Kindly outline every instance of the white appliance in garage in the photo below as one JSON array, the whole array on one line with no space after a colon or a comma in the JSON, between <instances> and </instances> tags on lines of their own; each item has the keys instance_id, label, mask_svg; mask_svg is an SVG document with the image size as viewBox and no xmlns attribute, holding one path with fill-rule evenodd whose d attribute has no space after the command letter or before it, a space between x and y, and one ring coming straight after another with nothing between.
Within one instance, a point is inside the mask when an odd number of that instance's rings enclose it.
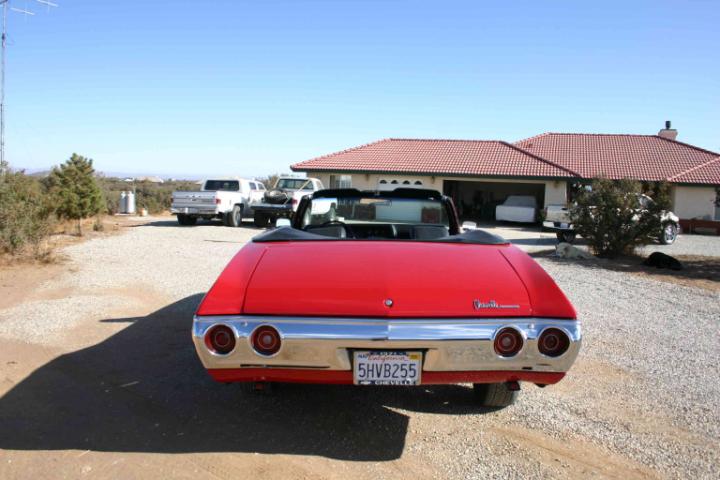
<instances>
[{"instance_id":1,"label":"white appliance in garage","mask_svg":"<svg viewBox=\"0 0 720 480\"><path fill-rule=\"evenodd\" d=\"M503 204L496 206L496 220L503 221L525 223L533 223L536 221L537 207L537 201L534 196L514 195L509 195Z\"/></svg>"}]
</instances>

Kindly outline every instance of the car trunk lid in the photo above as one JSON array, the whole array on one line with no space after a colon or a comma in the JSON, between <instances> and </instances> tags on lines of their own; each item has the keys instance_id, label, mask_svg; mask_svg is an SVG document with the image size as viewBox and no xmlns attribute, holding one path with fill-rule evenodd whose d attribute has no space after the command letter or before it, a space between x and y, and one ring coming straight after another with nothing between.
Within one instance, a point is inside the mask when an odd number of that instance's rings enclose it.
<instances>
[{"instance_id":1,"label":"car trunk lid","mask_svg":"<svg viewBox=\"0 0 720 480\"><path fill-rule=\"evenodd\" d=\"M507 245L473 245L396 241L307 241L309 242L275 243L268 246L247 287L243 313L262 315L386 317L484 317L529 316L532 311L526 288L511 265L500 252L504 249L515 248Z\"/></svg>"}]
</instances>

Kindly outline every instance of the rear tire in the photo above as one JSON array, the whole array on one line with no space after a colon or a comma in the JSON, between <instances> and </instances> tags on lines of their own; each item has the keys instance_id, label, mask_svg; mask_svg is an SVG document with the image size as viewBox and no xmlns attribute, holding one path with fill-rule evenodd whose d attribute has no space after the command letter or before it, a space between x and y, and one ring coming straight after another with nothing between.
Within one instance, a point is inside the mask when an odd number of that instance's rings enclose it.
<instances>
[{"instance_id":1,"label":"rear tire","mask_svg":"<svg viewBox=\"0 0 720 480\"><path fill-rule=\"evenodd\" d=\"M197 217L194 217L183 214L178 214L177 216L177 220L180 225L184 226L188 226L195 225L197 221Z\"/></svg>"},{"instance_id":2,"label":"rear tire","mask_svg":"<svg viewBox=\"0 0 720 480\"><path fill-rule=\"evenodd\" d=\"M232 210L225 215L225 225L232 227L239 227L242 225L242 221L243 207L240 205L235 205Z\"/></svg>"},{"instance_id":3,"label":"rear tire","mask_svg":"<svg viewBox=\"0 0 720 480\"><path fill-rule=\"evenodd\" d=\"M563 232L556 232L556 237L557 235L558 242L570 243L570 244L574 243L574 242L576 238L576 234L577 233L573 232L561 231Z\"/></svg>"},{"instance_id":4,"label":"rear tire","mask_svg":"<svg viewBox=\"0 0 720 480\"><path fill-rule=\"evenodd\" d=\"M676 240L678 232L678 226L674 223L667 223L663 228L662 232L660 236L660 243L664 245L668 245L672 244Z\"/></svg>"},{"instance_id":5,"label":"rear tire","mask_svg":"<svg viewBox=\"0 0 720 480\"><path fill-rule=\"evenodd\" d=\"M254 215L253 219L254 223L255 226L261 228L267 228L269 224L269 220L270 220L269 216L261 212L255 212Z\"/></svg>"},{"instance_id":6,"label":"rear tire","mask_svg":"<svg viewBox=\"0 0 720 480\"><path fill-rule=\"evenodd\" d=\"M494 383L492 384L473 384L473 388L477 399L481 406L491 408L503 408L512 405L518 397L519 391L513 391L509 389L506 383Z\"/></svg>"}]
</instances>

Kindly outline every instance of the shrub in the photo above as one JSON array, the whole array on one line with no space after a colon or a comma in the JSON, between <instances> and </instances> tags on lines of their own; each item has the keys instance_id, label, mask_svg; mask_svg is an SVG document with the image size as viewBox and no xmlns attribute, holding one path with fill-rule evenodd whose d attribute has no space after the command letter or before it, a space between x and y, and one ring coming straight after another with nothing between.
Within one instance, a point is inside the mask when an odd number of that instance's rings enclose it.
<instances>
[{"instance_id":1,"label":"shrub","mask_svg":"<svg viewBox=\"0 0 720 480\"><path fill-rule=\"evenodd\" d=\"M613 257L623 254L632 254L636 247L651 243L660 235L663 226L661 218L663 211L669 210L670 203L667 184L658 184L644 187L641 183L629 180L612 181L607 179L595 179L592 184L592 191L582 190L576 195L576 204L571 208L570 215L576 231L588 241L591 251L596 255L604 257ZM647 202L640 194L646 193L654 200Z\"/></svg>"},{"instance_id":2,"label":"shrub","mask_svg":"<svg viewBox=\"0 0 720 480\"><path fill-rule=\"evenodd\" d=\"M34 178L26 175L22 172L15 172L5 169L0 174L0 251L14 255L22 252L26 247L30 247L34 256L38 258L45 256L42 246L44 241L52 232L54 222L52 216L52 206L44 192L40 183Z\"/></svg>"},{"instance_id":3,"label":"shrub","mask_svg":"<svg viewBox=\"0 0 720 480\"><path fill-rule=\"evenodd\" d=\"M93 224L93 231L97 232L101 232L105 230L105 228L101 217L98 215L95 220Z\"/></svg>"},{"instance_id":4,"label":"shrub","mask_svg":"<svg viewBox=\"0 0 720 480\"><path fill-rule=\"evenodd\" d=\"M156 214L169 210L172 202L172 192L176 190L198 190L199 186L190 181L168 181L162 184L158 184L146 181L132 182L126 182L121 179L109 177L99 177L97 180L102 190L105 201L105 208L108 214L114 214L118 212L120 192L125 191L135 191L136 209L145 208L152 214Z\"/></svg>"},{"instance_id":5,"label":"shrub","mask_svg":"<svg viewBox=\"0 0 720 480\"><path fill-rule=\"evenodd\" d=\"M267 190L271 190L274 186L276 182L281 175L281 174L277 173L273 173L268 175L264 177L257 178L258 181L262 182L265 186Z\"/></svg>"},{"instance_id":6,"label":"shrub","mask_svg":"<svg viewBox=\"0 0 720 480\"><path fill-rule=\"evenodd\" d=\"M82 235L82 219L98 214L103 209L103 199L102 194L95 180L94 171L91 160L74 153L60 168L54 168L47 180L46 184L56 205L56 213L58 217L77 221L78 235Z\"/></svg>"}]
</instances>

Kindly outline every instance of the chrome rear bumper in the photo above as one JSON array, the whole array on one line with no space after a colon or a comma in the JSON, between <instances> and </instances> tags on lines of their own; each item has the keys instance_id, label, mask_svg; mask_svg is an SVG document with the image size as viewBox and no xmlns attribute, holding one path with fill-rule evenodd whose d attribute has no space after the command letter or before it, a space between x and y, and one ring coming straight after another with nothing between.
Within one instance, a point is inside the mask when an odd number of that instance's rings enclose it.
<instances>
[{"instance_id":1,"label":"chrome rear bumper","mask_svg":"<svg viewBox=\"0 0 720 480\"><path fill-rule=\"evenodd\" d=\"M197 205L190 207L186 207L172 206L170 210L170 214L184 214L207 215L216 215L220 213L217 207L213 204L214 205L201 206L203 205Z\"/></svg>"},{"instance_id":2,"label":"chrome rear bumper","mask_svg":"<svg viewBox=\"0 0 720 480\"><path fill-rule=\"evenodd\" d=\"M297 368L351 371L351 351L359 349L401 350L421 350L425 352L423 372L486 371L565 372L570 368L578 354L581 343L581 328L577 320L536 318L450 319L370 319L248 316L195 316L193 324L193 339L198 354L206 369L269 368ZM262 356L255 352L250 343L252 333L259 325L270 325L277 329L282 339L282 346L279 352L271 357ZM537 340L543 330L550 327L560 328L568 335L570 342L568 350L558 357L551 358L540 353L537 347ZM234 331L237 341L235 349L226 355L215 354L205 344L204 335L213 325L227 325ZM510 359L495 354L493 343L496 332L505 327L517 328L525 340L522 350Z\"/></svg>"}]
</instances>

